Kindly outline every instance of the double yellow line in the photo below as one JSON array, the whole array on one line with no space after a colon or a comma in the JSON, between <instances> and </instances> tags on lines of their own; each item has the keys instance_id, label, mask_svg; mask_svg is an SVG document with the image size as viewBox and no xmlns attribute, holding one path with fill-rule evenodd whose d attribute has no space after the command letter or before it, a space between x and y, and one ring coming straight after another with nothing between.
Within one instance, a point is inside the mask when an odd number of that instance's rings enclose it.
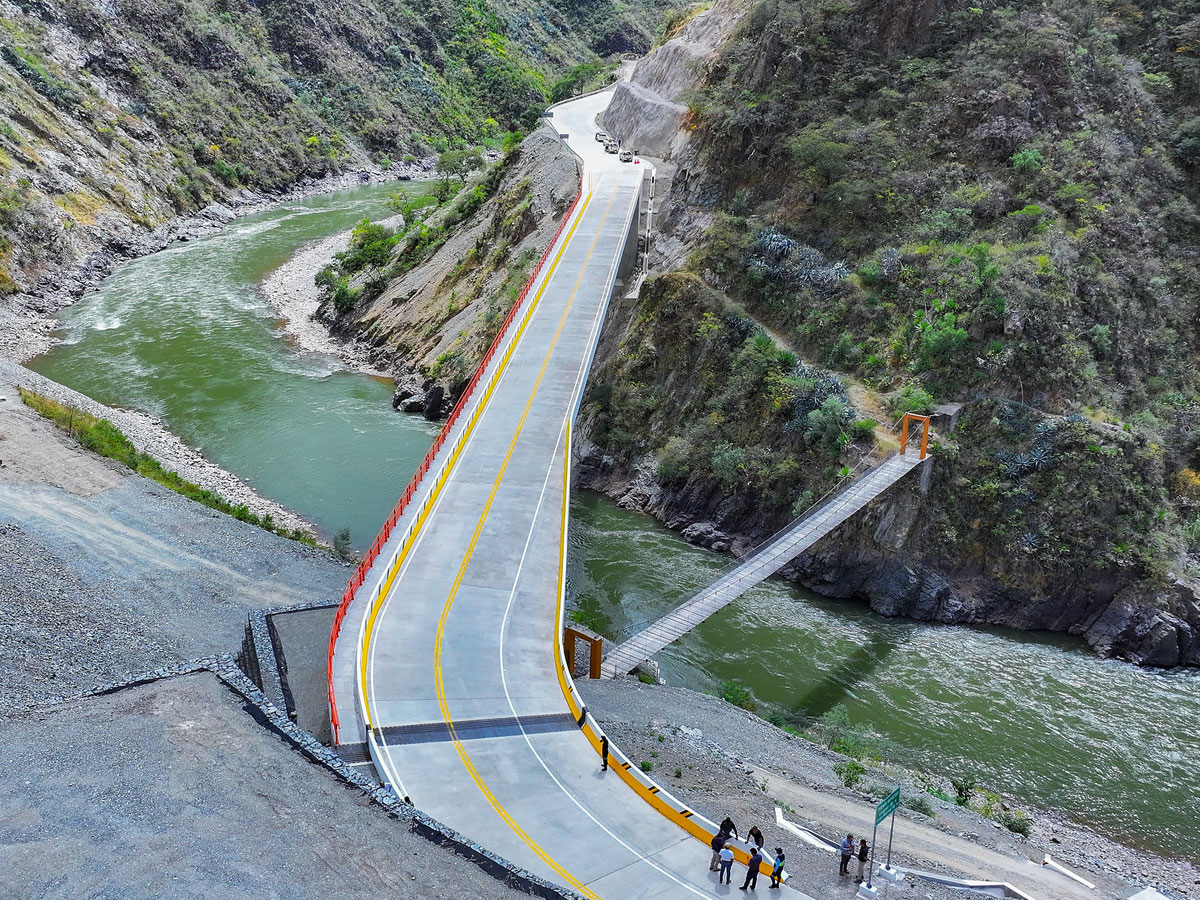
<instances>
[{"instance_id":1,"label":"double yellow line","mask_svg":"<svg viewBox=\"0 0 1200 900\"><path fill-rule=\"evenodd\" d=\"M535 399L576 297L584 272L598 242L600 230L610 213L618 193L614 189L586 256L536 378L472 535L444 606L437 630L434 652L434 665L436 688L440 710L460 759L477 786L497 813L534 853L571 886L591 900L601 899L553 858L531 837L522 829L494 795L480 776L462 742L458 739L446 698L441 662L446 623L490 511L503 480Z\"/></svg>"},{"instance_id":2,"label":"double yellow line","mask_svg":"<svg viewBox=\"0 0 1200 900\"><path fill-rule=\"evenodd\" d=\"M368 664L373 633L378 615L408 554L415 543L457 461L500 380L523 333L540 303L543 294L592 198L589 192L545 276L518 328L516 334L498 363L497 370L465 425L453 451L438 475L423 508L403 544L368 614L363 636L363 650L359 673L361 694L366 715L366 727L370 731L372 724L367 678Z\"/></svg>"},{"instance_id":3,"label":"double yellow line","mask_svg":"<svg viewBox=\"0 0 1200 900\"><path fill-rule=\"evenodd\" d=\"M581 284L584 272L597 244L601 228L608 217L618 194L614 189L583 263L504 457L444 605L436 633L434 652L435 684L440 711L461 761L474 782L499 816L531 850L570 885L590 900L601 899L552 857L520 826L490 790L478 772L457 733L448 706L441 663L446 624L494 501L502 483ZM590 191L545 276L516 335L503 356L496 373L466 425L461 439L439 475L421 513L398 555L368 615L363 644L363 658L360 675L368 728L371 724L367 678L369 652L377 619L403 563L415 542L469 437L473 431L537 306L594 195Z\"/></svg>"}]
</instances>

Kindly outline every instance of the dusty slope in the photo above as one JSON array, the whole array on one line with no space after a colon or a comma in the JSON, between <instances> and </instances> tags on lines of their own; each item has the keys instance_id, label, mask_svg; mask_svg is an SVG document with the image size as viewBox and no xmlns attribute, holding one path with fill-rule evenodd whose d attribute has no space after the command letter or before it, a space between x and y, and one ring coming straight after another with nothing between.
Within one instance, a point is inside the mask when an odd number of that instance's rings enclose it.
<instances>
[{"instance_id":1,"label":"dusty slope","mask_svg":"<svg viewBox=\"0 0 1200 900\"><path fill-rule=\"evenodd\" d=\"M331 554L276 536L190 501L80 448L21 403L11 385L0 388L0 517L0 654L6 662L0 675L0 708L16 707L112 681L125 674L217 652L228 652L240 644L249 609L337 599L349 570Z\"/></svg>"},{"instance_id":2,"label":"dusty slope","mask_svg":"<svg viewBox=\"0 0 1200 900\"><path fill-rule=\"evenodd\" d=\"M0 719L0 768L8 774L0 789L0 893L9 898L79 897L164 898L295 898L460 897L499 898L517 895L480 869L429 843L319 766L311 763L250 715L243 699L209 673L171 678L114 693Z\"/></svg>"}]
</instances>

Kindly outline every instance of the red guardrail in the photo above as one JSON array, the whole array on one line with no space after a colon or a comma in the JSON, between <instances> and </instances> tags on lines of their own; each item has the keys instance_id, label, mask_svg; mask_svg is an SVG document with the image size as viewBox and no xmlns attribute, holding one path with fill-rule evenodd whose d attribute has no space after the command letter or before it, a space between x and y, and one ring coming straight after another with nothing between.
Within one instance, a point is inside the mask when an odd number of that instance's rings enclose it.
<instances>
[{"instance_id":1,"label":"red guardrail","mask_svg":"<svg viewBox=\"0 0 1200 900\"><path fill-rule=\"evenodd\" d=\"M551 241L539 259L501 326L499 331L446 420L442 428L368 550L363 556L342 597L336 613L330 637L327 661L328 696L334 745L339 743L340 723L333 686L333 660L336 642L349 605L390 537L391 532L409 503L474 391L495 354L510 325L514 321L543 266L550 255L582 196L582 186L560 223Z\"/></svg>"}]
</instances>

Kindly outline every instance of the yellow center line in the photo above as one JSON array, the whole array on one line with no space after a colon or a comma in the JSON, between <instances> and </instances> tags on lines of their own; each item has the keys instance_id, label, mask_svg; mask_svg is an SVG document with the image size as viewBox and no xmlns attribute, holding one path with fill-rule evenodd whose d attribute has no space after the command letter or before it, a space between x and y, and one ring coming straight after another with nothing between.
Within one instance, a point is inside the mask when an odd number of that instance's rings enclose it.
<instances>
[{"instance_id":1,"label":"yellow center line","mask_svg":"<svg viewBox=\"0 0 1200 900\"><path fill-rule=\"evenodd\" d=\"M522 829L492 793L479 774L463 744L458 738L448 706L441 663L446 623L492 506L508 467L582 281L584 272L597 244L600 232L616 200L617 192L615 187L581 267L579 273L517 425L448 595L438 624L434 652L434 670L439 707L461 761L481 792L500 816L533 852L577 890L593 900L601 899L555 860Z\"/></svg>"},{"instance_id":2,"label":"yellow center line","mask_svg":"<svg viewBox=\"0 0 1200 900\"><path fill-rule=\"evenodd\" d=\"M579 211L527 310L512 341L501 358L495 374L467 422L454 450L439 474L422 511L418 517L368 614L363 641L364 645L360 675L360 683L368 731L372 727L369 692L367 682L368 664L376 620L406 557L420 534L422 526L432 513L434 504L499 382L518 343L539 304L546 288L592 199L589 192Z\"/></svg>"}]
</instances>

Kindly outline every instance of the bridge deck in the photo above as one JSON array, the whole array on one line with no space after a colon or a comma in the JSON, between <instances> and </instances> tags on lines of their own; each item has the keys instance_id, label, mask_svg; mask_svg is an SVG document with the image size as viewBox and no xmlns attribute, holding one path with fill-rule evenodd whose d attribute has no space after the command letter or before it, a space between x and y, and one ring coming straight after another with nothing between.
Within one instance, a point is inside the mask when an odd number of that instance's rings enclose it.
<instances>
[{"instance_id":1,"label":"bridge deck","mask_svg":"<svg viewBox=\"0 0 1200 900\"><path fill-rule=\"evenodd\" d=\"M356 689L364 680L370 742L379 774L424 811L519 865L590 898L640 898L712 894L716 876L707 870L708 847L653 809L614 769L601 774L595 747L577 726L559 676L563 557L565 546L569 430L638 203L642 167L619 163L592 142L592 117L608 100L601 95L555 111L554 121L586 158L584 199L530 300L532 311L507 354L498 354L495 386L477 391L459 426L464 443L449 455L447 477L431 471L410 514L423 516L394 569L388 567L392 547L386 548L343 625L335 656L334 687L340 707L360 704ZM356 664L356 634L366 636L365 669ZM373 585L383 580L382 603L371 614Z\"/></svg>"},{"instance_id":2,"label":"bridge deck","mask_svg":"<svg viewBox=\"0 0 1200 900\"><path fill-rule=\"evenodd\" d=\"M892 456L803 517L716 581L647 628L616 647L605 657L600 670L605 678L629 672L781 568L864 507L922 461L918 452Z\"/></svg>"}]
</instances>

